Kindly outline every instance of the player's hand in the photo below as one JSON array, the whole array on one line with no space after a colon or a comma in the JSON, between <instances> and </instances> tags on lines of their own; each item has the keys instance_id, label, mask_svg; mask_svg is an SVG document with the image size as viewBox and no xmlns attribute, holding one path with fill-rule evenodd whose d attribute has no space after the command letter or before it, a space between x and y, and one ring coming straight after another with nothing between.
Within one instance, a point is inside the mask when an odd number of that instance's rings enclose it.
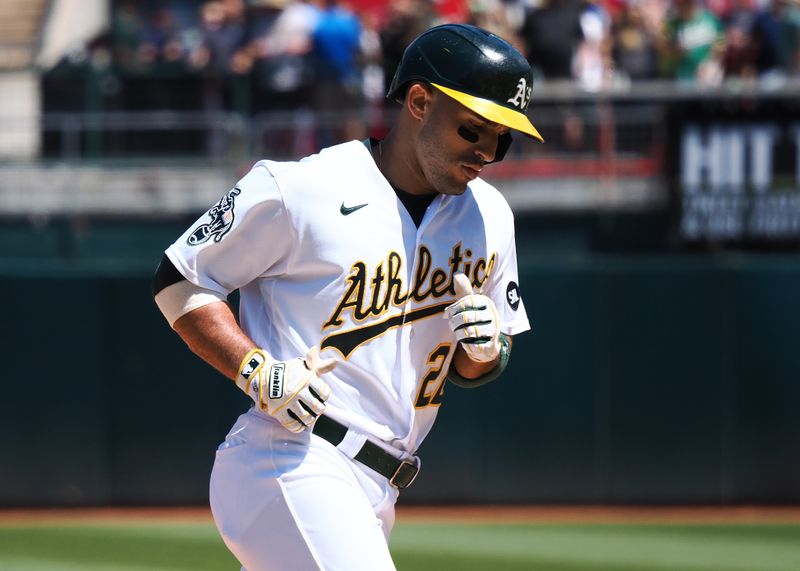
<instances>
[{"instance_id":1,"label":"player's hand","mask_svg":"<svg viewBox=\"0 0 800 571\"><path fill-rule=\"evenodd\" d=\"M445 317L468 356L474 361L483 363L495 361L500 355L499 326L499 319L495 304L489 297L479 293L474 293L468 277L464 273L459 273L454 276L454 285L458 300L445 309Z\"/></svg>"},{"instance_id":2,"label":"player's hand","mask_svg":"<svg viewBox=\"0 0 800 571\"><path fill-rule=\"evenodd\" d=\"M304 358L299 358L287 361L276 361L263 351L253 351L244 360L237 378L237 383L254 401L260 409L276 419L291 432L298 433L313 426L316 418L324 412L330 393L330 388L319 376L331 371L337 364L336 359L322 359L316 347L312 347Z\"/></svg>"}]
</instances>

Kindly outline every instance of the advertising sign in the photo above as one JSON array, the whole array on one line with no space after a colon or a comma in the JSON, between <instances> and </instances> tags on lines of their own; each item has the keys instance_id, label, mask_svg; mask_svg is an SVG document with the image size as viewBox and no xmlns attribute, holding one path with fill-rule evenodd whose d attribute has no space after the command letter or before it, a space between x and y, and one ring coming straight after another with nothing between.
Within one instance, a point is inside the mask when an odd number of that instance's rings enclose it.
<instances>
[{"instance_id":1,"label":"advertising sign","mask_svg":"<svg viewBox=\"0 0 800 571\"><path fill-rule=\"evenodd\" d=\"M676 102L670 114L669 126L671 147L670 178L676 206L679 237L685 242L729 242L790 243L800 239L800 102L796 99L766 99L719 100L696 102Z\"/></svg>"}]
</instances>

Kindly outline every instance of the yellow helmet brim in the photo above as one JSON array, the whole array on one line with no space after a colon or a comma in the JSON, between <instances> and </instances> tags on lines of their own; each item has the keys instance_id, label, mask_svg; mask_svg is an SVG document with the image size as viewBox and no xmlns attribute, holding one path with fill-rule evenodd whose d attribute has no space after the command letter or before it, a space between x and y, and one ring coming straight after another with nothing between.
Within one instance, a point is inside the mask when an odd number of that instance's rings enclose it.
<instances>
[{"instance_id":1,"label":"yellow helmet brim","mask_svg":"<svg viewBox=\"0 0 800 571\"><path fill-rule=\"evenodd\" d=\"M464 93L432 82L434 87L449 96L487 120L497 123L526 134L544 143L543 138L524 113L507 108L492 101Z\"/></svg>"}]
</instances>

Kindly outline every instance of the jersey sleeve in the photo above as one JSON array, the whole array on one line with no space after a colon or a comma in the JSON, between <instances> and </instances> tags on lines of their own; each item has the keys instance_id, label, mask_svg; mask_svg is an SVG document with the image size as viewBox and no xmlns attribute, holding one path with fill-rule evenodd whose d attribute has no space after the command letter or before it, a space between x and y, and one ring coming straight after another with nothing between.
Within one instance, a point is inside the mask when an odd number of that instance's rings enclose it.
<instances>
[{"instance_id":1,"label":"jersey sleeve","mask_svg":"<svg viewBox=\"0 0 800 571\"><path fill-rule=\"evenodd\" d=\"M175 266L187 280L197 285L226 295L259 277L280 274L291 249L293 232L278 183L263 162L259 163L167 249L166 254Z\"/></svg>"},{"instance_id":2,"label":"jersey sleeve","mask_svg":"<svg viewBox=\"0 0 800 571\"><path fill-rule=\"evenodd\" d=\"M509 223L503 227L509 229L499 246L497 261L483 292L494 301L500 318L500 330L507 335L514 335L529 330L530 326L525 307L521 297L519 283L514 231L513 218L509 211Z\"/></svg>"}]
</instances>

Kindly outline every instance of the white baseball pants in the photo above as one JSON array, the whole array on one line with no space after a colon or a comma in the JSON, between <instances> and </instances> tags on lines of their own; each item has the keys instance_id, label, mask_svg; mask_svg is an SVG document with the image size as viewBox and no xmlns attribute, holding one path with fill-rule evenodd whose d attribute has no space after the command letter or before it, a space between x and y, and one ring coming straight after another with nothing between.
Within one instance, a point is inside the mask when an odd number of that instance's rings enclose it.
<instances>
[{"instance_id":1,"label":"white baseball pants","mask_svg":"<svg viewBox=\"0 0 800 571\"><path fill-rule=\"evenodd\" d=\"M349 459L330 443L308 432L293 434L252 409L239 417L217 452L210 483L210 503L216 525L225 543L246 571L391 571L395 569L388 547L388 540L394 521L394 506L398 493L385 478Z\"/></svg>"}]
</instances>

